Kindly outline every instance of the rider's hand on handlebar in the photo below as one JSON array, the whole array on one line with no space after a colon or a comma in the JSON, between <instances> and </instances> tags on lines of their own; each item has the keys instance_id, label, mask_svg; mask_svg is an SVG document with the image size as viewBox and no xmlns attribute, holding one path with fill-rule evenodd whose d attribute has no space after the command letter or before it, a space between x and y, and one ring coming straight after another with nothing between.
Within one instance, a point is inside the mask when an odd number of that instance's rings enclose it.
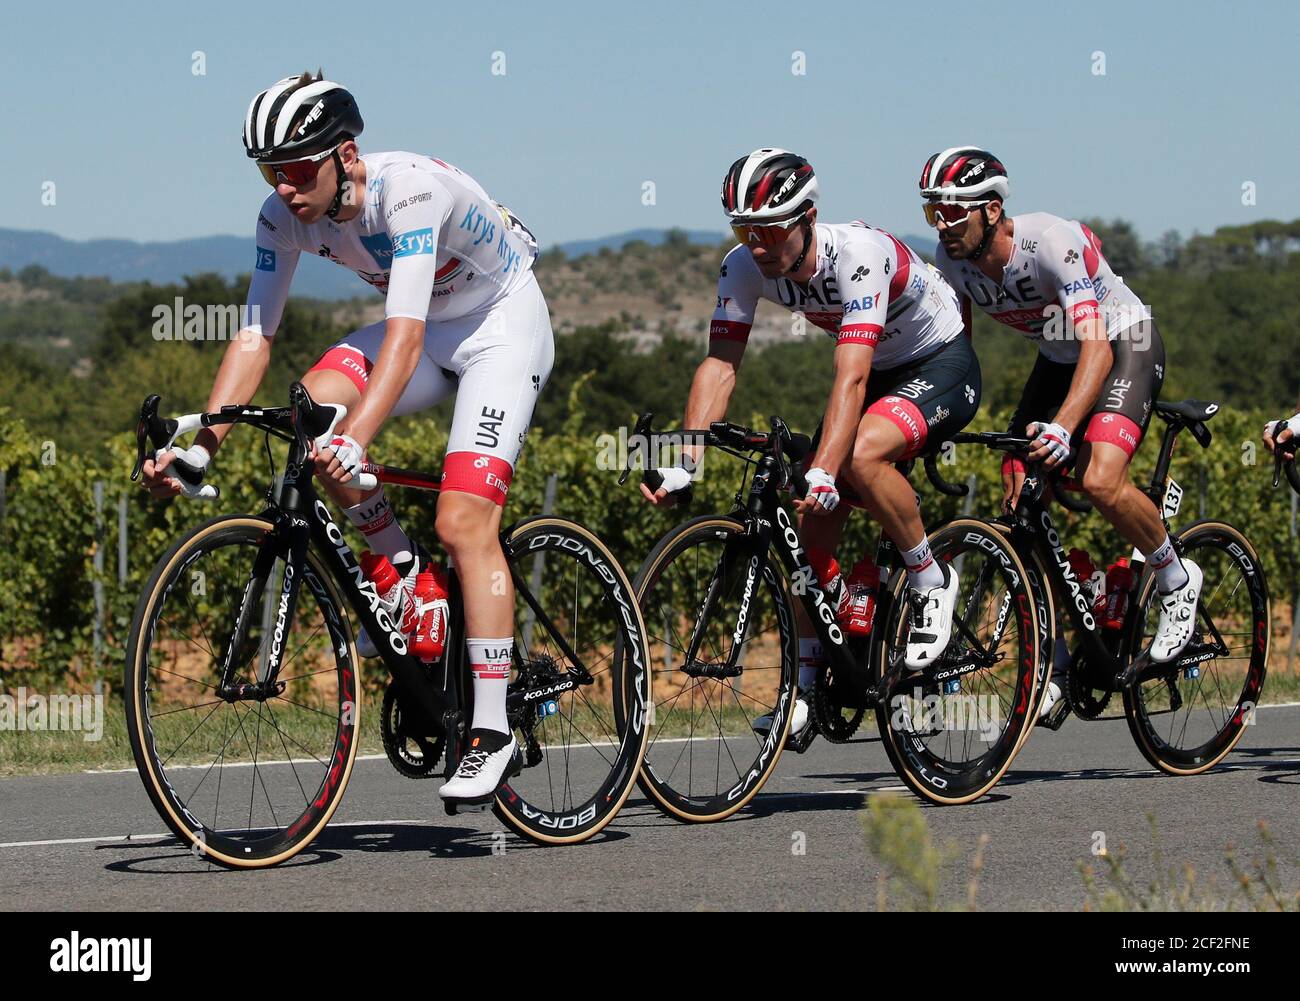
<instances>
[{"instance_id":1,"label":"rider's hand on handlebar","mask_svg":"<svg viewBox=\"0 0 1300 1001\"><path fill-rule=\"evenodd\" d=\"M681 492L690 487L692 480L690 472L682 467L662 467L654 470L661 482L657 488L652 490L643 479L639 486L644 497L655 507L670 507L675 505Z\"/></svg>"},{"instance_id":2,"label":"rider's hand on handlebar","mask_svg":"<svg viewBox=\"0 0 1300 1001\"><path fill-rule=\"evenodd\" d=\"M316 474L323 478L332 479L343 484L348 484L358 475L365 458L365 447L349 435L335 431L322 436L313 443L311 456L314 461Z\"/></svg>"},{"instance_id":3,"label":"rider's hand on handlebar","mask_svg":"<svg viewBox=\"0 0 1300 1001\"><path fill-rule=\"evenodd\" d=\"M1270 452L1276 452L1276 446L1280 445L1297 436L1297 432L1300 432L1300 414L1296 414L1285 422L1275 421L1266 422L1263 434L1263 441ZM1288 451L1282 454L1284 461L1294 461L1294 455ZM1274 429L1280 427L1280 431L1274 436Z\"/></svg>"},{"instance_id":4,"label":"rider's hand on handlebar","mask_svg":"<svg viewBox=\"0 0 1300 1001\"><path fill-rule=\"evenodd\" d=\"M185 463L201 480L211 460L211 456L207 449L197 444L185 449L176 449L163 452L153 459L146 458L142 466L142 485L156 499L166 499L183 494L187 496L197 496L201 485L191 485L174 476L168 474L167 470L175 463Z\"/></svg>"},{"instance_id":5,"label":"rider's hand on handlebar","mask_svg":"<svg viewBox=\"0 0 1300 1001\"><path fill-rule=\"evenodd\" d=\"M794 505L799 514L823 514L833 512L838 505L840 498L835 478L827 471L819 467L813 467L806 472L807 494L802 498L795 501Z\"/></svg>"},{"instance_id":6,"label":"rider's hand on handlebar","mask_svg":"<svg viewBox=\"0 0 1300 1001\"><path fill-rule=\"evenodd\" d=\"M1035 422L1028 425L1028 436L1034 439L1035 449L1029 454L1028 459L1034 462L1041 462L1049 469L1055 467L1070 455L1070 432L1058 423Z\"/></svg>"}]
</instances>

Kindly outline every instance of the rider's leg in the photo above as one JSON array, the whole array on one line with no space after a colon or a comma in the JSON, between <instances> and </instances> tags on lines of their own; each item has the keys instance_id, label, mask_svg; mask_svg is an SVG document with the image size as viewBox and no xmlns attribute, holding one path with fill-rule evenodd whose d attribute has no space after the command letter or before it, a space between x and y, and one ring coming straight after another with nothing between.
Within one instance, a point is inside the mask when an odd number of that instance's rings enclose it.
<instances>
[{"instance_id":1,"label":"rider's leg","mask_svg":"<svg viewBox=\"0 0 1300 1001\"><path fill-rule=\"evenodd\" d=\"M330 348L301 380L316 402L343 405L351 412L358 405L383 341L386 326L380 322L353 332L342 342ZM366 540L367 548L386 557L395 564L409 562L416 552L415 546L401 527L381 485L368 492L343 486L333 479L320 478L327 494L339 504ZM454 392L454 383L423 354L416 370L390 415L395 417L431 407Z\"/></svg>"},{"instance_id":2,"label":"rider's leg","mask_svg":"<svg viewBox=\"0 0 1300 1001\"><path fill-rule=\"evenodd\" d=\"M800 515L798 521L798 533L811 562L814 551L833 553L838 546L845 525L852 509L848 504L842 503L833 512ZM798 687L801 693L810 691L816 679L817 672L825 663L824 652L814 626L802 602L798 600L795 604L796 617L799 633L799 670Z\"/></svg>"},{"instance_id":3,"label":"rider's leg","mask_svg":"<svg viewBox=\"0 0 1300 1001\"><path fill-rule=\"evenodd\" d=\"M870 411L861 419L851 461L844 478L858 491L867 510L898 547L906 562L910 581L917 589L943 585L943 574L930 557L927 537L920 515L916 495L910 483L894 466L910 445L898 425L884 416Z\"/></svg>"},{"instance_id":4,"label":"rider's leg","mask_svg":"<svg viewBox=\"0 0 1300 1001\"><path fill-rule=\"evenodd\" d=\"M530 282L486 313L447 322L434 352L448 351L445 366L459 375L455 409L448 444L436 523L438 537L452 557L462 585L473 688L472 744L493 754L512 755L515 746L507 718L506 697L514 643L515 592L499 538L502 510L537 400L553 365L554 342L545 300L535 282ZM447 796L455 799L504 774L505 757L497 757L470 775L459 770Z\"/></svg>"}]
</instances>

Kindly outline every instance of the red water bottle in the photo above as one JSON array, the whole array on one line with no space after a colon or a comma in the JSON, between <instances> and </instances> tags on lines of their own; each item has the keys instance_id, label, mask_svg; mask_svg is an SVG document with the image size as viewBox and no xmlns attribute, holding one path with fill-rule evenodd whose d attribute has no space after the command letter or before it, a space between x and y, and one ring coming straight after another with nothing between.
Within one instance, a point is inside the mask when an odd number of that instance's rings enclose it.
<instances>
[{"instance_id":1,"label":"red water bottle","mask_svg":"<svg viewBox=\"0 0 1300 1001\"><path fill-rule=\"evenodd\" d=\"M360 557L359 564L365 577L374 584L379 598L395 628L409 635L416 623L414 603L403 586L401 575L385 556L366 551Z\"/></svg>"},{"instance_id":2,"label":"red water bottle","mask_svg":"<svg viewBox=\"0 0 1300 1001\"><path fill-rule=\"evenodd\" d=\"M1106 575L1106 589L1107 601L1104 622L1104 628L1111 630L1119 630L1122 626L1128 609L1129 595L1133 581L1133 574L1128 558L1121 558L1108 568Z\"/></svg>"},{"instance_id":3,"label":"red water bottle","mask_svg":"<svg viewBox=\"0 0 1300 1001\"><path fill-rule=\"evenodd\" d=\"M1078 582L1090 599L1095 616L1104 616L1106 607L1106 590L1099 590L1096 579L1097 569L1089 555L1084 551L1072 547L1067 555L1072 571Z\"/></svg>"},{"instance_id":4,"label":"red water bottle","mask_svg":"<svg viewBox=\"0 0 1300 1001\"><path fill-rule=\"evenodd\" d=\"M867 555L854 566L848 578L848 589L849 597L846 628L851 635L861 637L869 636L873 627L880 573L871 556Z\"/></svg>"},{"instance_id":5,"label":"red water bottle","mask_svg":"<svg viewBox=\"0 0 1300 1001\"><path fill-rule=\"evenodd\" d=\"M809 548L808 553L809 562L828 601L838 620L842 622L846 618L849 602L849 594L840 571L839 563L832 554L825 550Z\"/></svg>"},{"instance_id":6,"label":"red water bottle","mask_svg":"<svg viewBox=\"0 0 1300 1001\"><path fill-rule=\"evenodd\" d=\"M418 574L415 586L415 600L417 623L411 636L410 649L415 656L428 663L436 662L444 653L449 612L445 574L435 563L429 569Z\"/></svg>"}]
</instances>

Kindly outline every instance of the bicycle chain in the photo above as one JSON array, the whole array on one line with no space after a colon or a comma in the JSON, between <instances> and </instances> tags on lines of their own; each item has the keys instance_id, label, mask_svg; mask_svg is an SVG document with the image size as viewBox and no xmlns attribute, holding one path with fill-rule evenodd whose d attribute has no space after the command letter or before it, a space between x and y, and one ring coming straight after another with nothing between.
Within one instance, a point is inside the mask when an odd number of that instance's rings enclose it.
<instances>
[{"instance_id":1,"label":"bicycle chain","mask_svg":"<svg viewBox=\"0 0 1300 1001\"><path fill-rule=\"evenodd\" d=\"M1082 656L1069 668L1066 681L1067 695L1071 709L1075 715L1085 720L1095 720L1105 711L1113 693L1110 689L1105 690L1099 699L1094 693L1099 690L1093 688L1086 682L1084 677L1087 673L1086 664Z\"/></svg>"}]
</instances>

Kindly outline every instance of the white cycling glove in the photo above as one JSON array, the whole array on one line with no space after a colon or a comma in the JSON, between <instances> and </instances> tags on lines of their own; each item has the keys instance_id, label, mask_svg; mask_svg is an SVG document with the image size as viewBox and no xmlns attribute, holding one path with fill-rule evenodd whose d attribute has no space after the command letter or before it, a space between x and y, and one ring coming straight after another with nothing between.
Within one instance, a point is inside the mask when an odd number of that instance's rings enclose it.
<instances>
[{"instance_id":1,"label":"white cycling glove","mask_svg":"<svg viewBox=\"0 0 1300 1001\"><path fill-rule=\"evenodd\" d=\"M325 449L332 450L344 471L354 478L360 471L365 455L365 449L349 435L333 432L327 432L314 441L318 452Z\"/></svg>"},{"instance_id":2,"label":"white cycling glove","mask_svg":"<svg viewBox=\"0 0 1300 1001\"><path fill-rule=\"evenodd\" d=\"M1056 423L1037 422L1029 425L1029 434L1035 437L1034 445L1038 447L1047 446L1049 450L1048 457L1056 462L1063 461L1070 453L1070 433L1062 426Z\"/></svg>"},{"instance_id":3,"label":"white cycling glove","mask_svg":"<svg viewBox=\"0 0 1300 1001\"><path fill-rule=\"evenodd\" d=\"M819 467L813 467L806 472L805 477L808 487L807 498L813 502L815 509L828 513L833 511L838 505L840 498L834 477L827 471Z\"/></svg>"},{"instance_id":4,"label":"white cycling glove","mask_svg":"<svg viewBox=\"0 0 1300 1001\"><path fill-rule=\"evenodd\" d=\"M664 490L669 494L676 494L691 486L693 478L690 472L680 466L673 467L660 467L655 470L663 477L659 488Z\"/></svg>"},{"instance_id":5,"label":"white cycling glove","mask_svg":"<svg viewBox=\"0 0 1300 1001\"><path fill-rule=\"evenodd\" d=\"M168 469L188 474L188 480L183 476L169 476L168 478L179 485L184 496L192 498L209 495L203 492L203 479L211 460L211 455L207 449L196 444L184 449L172 448L171 453L173 457Z\"/></svg>"},{"instance_id":6,"label":"white cycling glove","mask_svg":"<svg viewBox=\"0 0 1300 1001\"><path fill-rule=\"evenodd\" d=\"M1264 434L1276 439L1281 432L1289 429L1293 436L1300 437L1300 414L1297 414L1285 421L1269 421L1264 424Z\"/></svg>"}]
</instances>

